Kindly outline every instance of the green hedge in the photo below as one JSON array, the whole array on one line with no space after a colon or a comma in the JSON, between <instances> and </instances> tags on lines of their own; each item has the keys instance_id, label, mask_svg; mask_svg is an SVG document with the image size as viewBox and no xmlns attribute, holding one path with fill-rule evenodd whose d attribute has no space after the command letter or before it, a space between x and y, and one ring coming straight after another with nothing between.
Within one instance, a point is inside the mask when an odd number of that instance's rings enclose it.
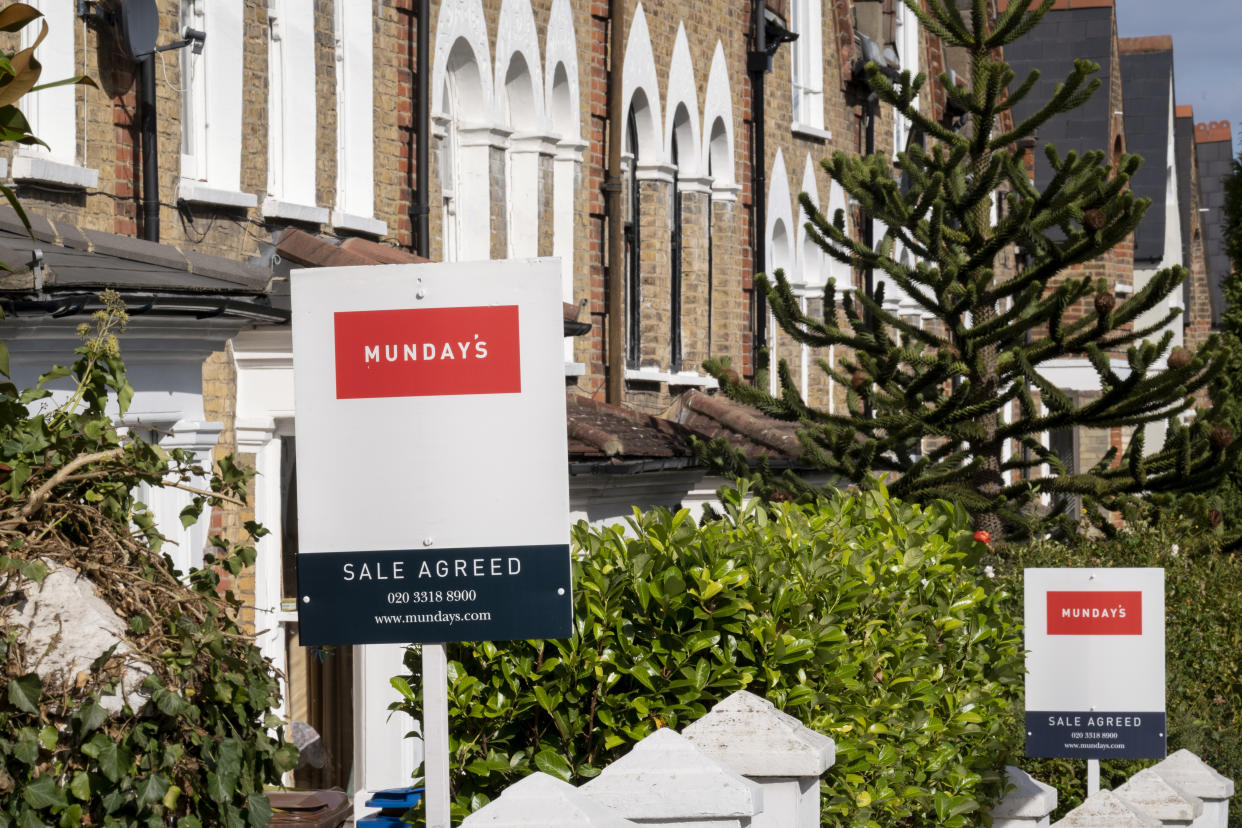
<instances>
[{"instance_id":1,"label":"green hedge","mask_svg":"<svg viewBox=\"0 0 1242 828\"><path fill-rule=\"evenodd\" d=\"M636 513L626 528L574 528L575 633L570 640L449 645L451 760L456 814L475 810L514 781L538 769L577 784L592 776L660 726L682 729L735 690L746 688L836 740L837 762L824 778L824 825L836 826L972 825L1003 783L999 772L1011 747L1007 714L1021 688L1023 655L1012 599L977 586L977 558L983 547L972 540L968 516L943 503L922 508L900 503L880 491L834 497L811 506L782 505L769 511L738 491L728 494L725 517L698 528L685 511ZM411 713L420 713L416 694L399 678Z\"/></svg>"},{"instance_id":2,"label":"green hedge","mask_svg":"<svg viewBox=\"0 0 1242 828\"><path fill-rule=\"evenodd\" d=\"M1112 540L1083 541L1069 546L1046 541L1004 550L1003 558L989 559L1003 588L1022 595L1022 569L1028 567L1104 566L1113 567L1164 567L1166 583L1166 703L1168 715L1168 751L1187 748L1226 776L1237 777L1242 764L1242 615L1242 556L1220 552L1221 540L1206 528L1171 520L1155 526L1137 525ZM1039 779L1059 788L1058 816L1081 803L1085 793L1085 761L1019 759L1015 762ZM1101 762L1102 787L1111 788L1124 782L1132 773L1154 762L1116 762ZM1242 828L1242 808L1231 808L1231 828ZM1020 727L1021 710L1016 711L1013 727Z\"/></svg>"}]
</instances>

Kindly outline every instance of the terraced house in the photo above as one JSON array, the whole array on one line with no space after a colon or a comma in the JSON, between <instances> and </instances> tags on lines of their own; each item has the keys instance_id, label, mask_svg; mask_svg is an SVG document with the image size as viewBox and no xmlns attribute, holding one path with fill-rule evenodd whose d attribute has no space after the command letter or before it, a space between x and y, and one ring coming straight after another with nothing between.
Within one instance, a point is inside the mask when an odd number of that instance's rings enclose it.
<instances>
[{"instance_id":1,"label":"terraced house","mask_svg":"<svg viewBox=\"0 0 1242 828\"><path fill-rule=\"evenodd\" d=\"M0 161L35 223L31 241L13 216L0 216L0 258L16 270L0 287L17 380L27 382L77 345L74 330L104 286L121 290L134 320L122 344L138 392L124 423L162 443L211 456L233 451L257 469L252 514L220 509L198 526L180 528L177 494L152 504L184 567L200 562L208 531L234 532L252 515L270 528L256 567L234 586L253 598L255 634L287 678L285 716L314 725L325 747L322 766L299 769L298 783L366 791L405 783L419 758L406 723L388 720L389 677L402 671L402 648L380 646L309 653L297 644L294 452L297 434L288 312L288 275L293 268L554 256L561 262L572 517L601 521L627 514L632 504L693 505L710 500L716 484L691 457L690 436L724 436L749 453L796 465L800 449L791 429L717 397L702 360L727 356L742 378L763 378L761 352L789 360L811 403L832 410L845 396L813 367L818 355L779 336L752 277L782 267L811 311L830 277L842 291L863 289L864 279L807 242L795 196L803 191L828 212L844 209L849 230L864 239L882 234L817 167L832 152L893 154L922 136L868 95L861 68L870 59L896 70L966 76L964 61L926 33L900 0L680 0L34 0L50 27L38 53L47 79L88 73L101 88L61 87L32 95L26 113L48 148L18 147ZM1133 289L1147 264L1201 260L1193 192L1188 198L1165 61L1150 72L1158 176L1141 186L1177 195L1176 207L1106 264L1119 294ZM1090 115L1112 147L1130 131L1117 57L1147 60L1150 48L1118 49L1114 33L1101 42L1112 88ZM927 323L918 304L890 287L887 300L906 317ZM1060 7L1090 6L1113 31L1111 1L1061 0ZM938 118L953 119L942 95L928 89L919 104ZM1188 288L1185 305L1200 315L1209 299L1202 278ZM492 498L483 468L476 499ZM1201 314L1184 335L1202 337Z\"/></svg>"}]
</instances>

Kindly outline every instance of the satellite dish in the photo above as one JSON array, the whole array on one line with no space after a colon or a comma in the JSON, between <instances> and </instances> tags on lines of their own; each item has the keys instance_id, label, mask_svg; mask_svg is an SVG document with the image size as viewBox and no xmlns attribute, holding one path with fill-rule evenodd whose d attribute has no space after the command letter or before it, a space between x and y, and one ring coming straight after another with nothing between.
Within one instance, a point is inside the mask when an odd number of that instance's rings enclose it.
<instances>
[{"instance_id":1,"label":"satellite dish","mask_svg":"<svg viewBox=\"0 0 1242 828\"><path fill-rule=\"evenodd\" d=\"M140 57L154 52L159 26L159 17L155 0L123 0L120 9L122 35L130 55L134 57Z\"/></svg>"}]
</instances>

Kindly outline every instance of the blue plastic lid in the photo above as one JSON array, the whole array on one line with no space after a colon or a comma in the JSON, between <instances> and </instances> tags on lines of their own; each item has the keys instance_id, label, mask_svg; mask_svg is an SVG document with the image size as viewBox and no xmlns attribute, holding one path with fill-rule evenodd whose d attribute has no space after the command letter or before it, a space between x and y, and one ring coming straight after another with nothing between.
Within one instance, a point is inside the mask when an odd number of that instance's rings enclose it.
<instances>
[{"instance_id":1,"label":"blue plastic lid","mask_svg":"<svg viewBox=\"0 0 1242 828\"><path fill-rule=\"evenodd\" d=\"M387 809L399 808L406 809L417 805L423 797L424 787L411 787L388 789L375 792L364 804L368 807L377 807Z\"/></svg>"},{"instance_id":2,"label":"blue plastic lid","mask_svg":"<svg viewBox=\"0 0 1242 828\"><path fill-rule=\"evenodd\" d=\"M360 818L356 824L360 826L364 825L381 826L401 826L406 825L399 816L391 816L378 814L374 814Z\"/></svg>"}]
</instances>

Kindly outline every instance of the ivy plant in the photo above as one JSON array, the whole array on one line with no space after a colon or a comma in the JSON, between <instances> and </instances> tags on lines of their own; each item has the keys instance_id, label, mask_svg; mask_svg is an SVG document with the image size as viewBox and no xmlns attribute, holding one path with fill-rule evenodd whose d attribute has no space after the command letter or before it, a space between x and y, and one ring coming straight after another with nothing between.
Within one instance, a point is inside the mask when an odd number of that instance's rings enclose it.
<instances>
[{"instance_id":1,"label":"ivy plant","mask_svg":"<svg viewBox=\"0 0 1242 828\"><path fill-rule=\"evenodd\" d=\"M0 380L0 606L10 607L44 580L51 568L67 567L82 575L127 624L126 649L115 645L74 677L39 676L39 654L8 614L0 617L0 828L46 826L264 826L272 813L262 789L296 764L297 750L283 739L280 720L271 713L279 701L277 678L240 622L240 601L220 584L223 573L239 573L256 559L253 541L264 530L250 523L248 541L235 545L217 536L201 570L177 573L148 509L135 498L141 484L189 489L194 499L181 518L195 522L205 506L243 499L248 474L226 459L210 474L210 489L196 490L189 481L208 475L186 452L170 451L117 430L107 410L112 403L123 415L133 394L116 339L126 319L116 294L105 294L106 308L81 330L84 340L71 366L50 369L31 390ZM136 694L120 686L128 666L137 661L148 674ZM70 378L72 391L53 396L48 383ZM9 376L8 353L0 344L0 375Z\"/></svg>"}]
</instances>

